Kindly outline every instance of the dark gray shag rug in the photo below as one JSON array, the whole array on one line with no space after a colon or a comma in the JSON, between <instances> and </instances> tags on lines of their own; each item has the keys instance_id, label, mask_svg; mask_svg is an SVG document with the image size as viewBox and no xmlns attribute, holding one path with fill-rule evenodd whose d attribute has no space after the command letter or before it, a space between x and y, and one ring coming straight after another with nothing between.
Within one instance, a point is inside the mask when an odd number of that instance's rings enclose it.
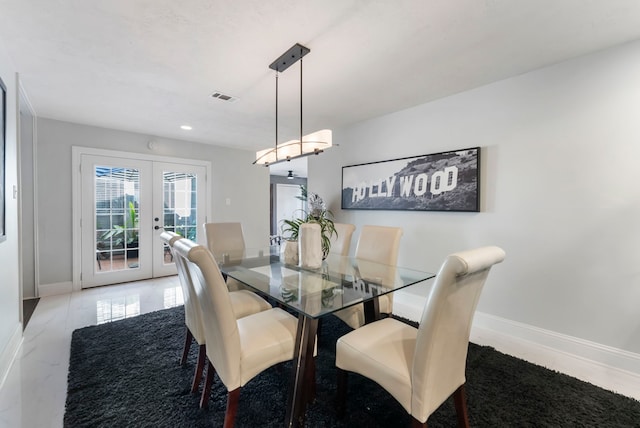
<instances>
[{"instance_id":1,"label":"dark gray shag rug","mask_svg":"<svg viewBox=\"0 0 640 428\"><path fill-rule=\"evenodd\" d=\"M195 362L196 346L192 346L189 362L184 368L178 364L184 338L184 314L182 306L104 325L80 329L73 332L64 427L222 427L226 401L226 390L216 378L208 410L198 409L198 396L189 393ZM640 427L640 402L501 353L491 348L470 344L467 366L467 397L471 426L479 427ZM323 323L319 342L317 399L309 408L306 415L307 427L410 427L410 418L404 410L388 393L371 381L355 374L350 374L346 417L338 421L334 410L335 386L335 342L338 337L348 332L350 328L334 317L328 317ZM257 376L242 389L236 427L281 427L284 423L286 395L290 371L290 362L282 370L274 367ZM453 401L449 399L427 420L430 428L457 426Z\"/></svg>"}]
</instances>

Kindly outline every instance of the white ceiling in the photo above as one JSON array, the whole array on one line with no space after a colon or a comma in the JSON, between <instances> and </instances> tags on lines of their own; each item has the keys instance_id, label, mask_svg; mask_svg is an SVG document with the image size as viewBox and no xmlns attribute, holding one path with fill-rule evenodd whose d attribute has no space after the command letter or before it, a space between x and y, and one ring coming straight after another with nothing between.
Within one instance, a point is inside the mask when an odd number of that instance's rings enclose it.
<instances>
[{"instance_id":1,"label":"white ceiling","mask_svg":"<svg viewBox=\"0 0 640 428\"><path fill-rule=\"evenodd\" d=\"M274 144L275 77L268 65L297 41L312 50L304 59L304 132L350 124L440 98L586 53L640 38L640 0L405 0L188 0L0 0L0 37L22 79L23 85L38 116L159 136L255 150ZM280 76L280 141L298 135L299 69L296 64ZM231 104L210 98L210 94L217 90L239 98ZM179 129L182 123L194 127L190 132Z\"/></svg>"}]
</instances>

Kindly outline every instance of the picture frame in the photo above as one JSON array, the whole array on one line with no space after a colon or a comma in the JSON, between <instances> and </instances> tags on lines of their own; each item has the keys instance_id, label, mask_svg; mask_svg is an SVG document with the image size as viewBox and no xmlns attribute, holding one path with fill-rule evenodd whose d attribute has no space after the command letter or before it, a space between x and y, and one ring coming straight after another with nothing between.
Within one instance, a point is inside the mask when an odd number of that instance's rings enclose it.
<instances>
[{"instance_id":1,"label":"picture frame","mask_svg":"<svg viewBox=\"0 0 640 428\"><path fill-rule=\"evenodd\" d=\"M5 190L6 168L6 133L7 111L7 89L1 77L0 78L0 242L6 240L6 199Z\"/></svg>"},{"instance_id":2,"label":"picture frame","mask_svg":"<svg viewBox=\"0 0 640 428\"><path fill-rule=\"evenodd\" d=\"M480 147L463 149L347 166L342 167L342 209L365 210L439 211L466 212L480 212Z\"/></svg>"}]
</instances>

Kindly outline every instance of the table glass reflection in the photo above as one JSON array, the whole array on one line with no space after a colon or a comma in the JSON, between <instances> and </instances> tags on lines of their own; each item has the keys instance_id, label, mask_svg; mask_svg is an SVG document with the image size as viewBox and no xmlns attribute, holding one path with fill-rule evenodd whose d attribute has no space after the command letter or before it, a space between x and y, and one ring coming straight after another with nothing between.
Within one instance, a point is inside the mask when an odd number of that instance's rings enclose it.
<instances>
[{"instance_id":1,"label":"table glass reflection","mask_svg":"<svg viewBox=\"0 0 640 428\"><path fill-rule=\"evenodd\" d=\"M318 318L350 306L370 300L376 297L411 285L433 277L432 273L382 264L355 258L330 254L319 269L311 269L285 263L278 246L259 249L247 249L242 253L232 253L214 254L223 273L249 286L259 292L272 298L299 313L312 318Z\"/></svg>"}]
</instances>

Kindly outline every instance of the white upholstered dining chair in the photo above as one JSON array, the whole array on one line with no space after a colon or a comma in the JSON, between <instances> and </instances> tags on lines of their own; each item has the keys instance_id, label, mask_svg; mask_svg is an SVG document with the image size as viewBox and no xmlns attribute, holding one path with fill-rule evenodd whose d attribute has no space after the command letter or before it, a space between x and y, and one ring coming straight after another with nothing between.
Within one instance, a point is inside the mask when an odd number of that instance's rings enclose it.
<instances>
[{"instance_id":1,"label":"white upholstered dining chair","mask_svg":"<svg viewBox=\"0 0 640 428\"><path fill-rule=\"evenodd\" d=\"M204 345L204 338L201 332L200 322L197 308L193 307L198 303L195 302L189 289L190 285L190 278L186 277L183 267L177 259L174 253L173 247L175 242L183 237L175 232L163 231L160 236L162 240L168 247L172 255L172 259L175 263L183 295L186 332L182 355L179 363L183 366L186 362L189 350L194 337L197 343Z\"/></svg>"},{"instance_id":2,"label":"white upholstered dining chair","mask_svg":"<svg viewBox=\"0 0 640 428\"><path fill-rule=\"evenodd\" d=\"M206 344L206 353L209 361L204 389L209 393L214 374L217 373L228 392L224 428L233 427L238 405L240 390L247 382L266 369L276 364L293 359L297 325L297 318L278 308L274 308L241 318L236 319L232 307L229 291L213 256L208 249L184 238L175 242L174 246L176 253L182 257L193 280L194 287L201 310Z\"/></svg>"},{"instance_id":3,"label":"white upholstered dining chair","mask_svg":"<svg viewBox=\"0 0 640 428\"><path fill-rule=\"evenodd\" d=\"M396 266L400 242L403 233L402 228L396 227L365 225L362 229L359 237L355 253L356 258L362 260L371 261L392 266ZM364 308L363 304L358 304L342 310L335 313L335 315L351 327L356 329L364 325L365 321ZM393 307L393 294L389 293L378 297L379 309L380 313L391 314Z\"/></svg>"},{"instance_id":4,"label":"white upholstered dining chair","mask_svg":"<svg viewBox=\"0 0 640 428\"><path fill-rule=\"evenodd\" d=\"M347 382L347 372L355 372L373 380L387 390L404 408L412 417L413 426L426 427L427 418L449 397L453 394L459 428L469 426L464 387L466 382L465 371L471 325L480 294L492 266L503 261L505 254L501 248L493 246L456 253L448 256L438 272L435 282L428 295L418 329L392 318L388 318L368 324L339 338L336 345L336 365L338 369L338 414L343 415Z\"/></svg>"},{"instance_id":5,"label":"white upholstered dining chair","mask_svg":"<svg viewBox=\"0 0 640 428\"><path fill-rule=\"evenodd\" d=\"M214 222L203 224L208 249L218 258L222 254L227 254L233 259L241 258L244 254L246 247L241 223L237 222ZM247 289L249 288L233 278L226 278L227 287L232 291Z\"/></svg>"},{"instance_id":6,"label":"white upholstered dining chair","mask_svg":"<svg viewBox=\"0 0 640 428\"><path fill-rule=\"evenodd\" d=\"M195 340L199 346L197 360L191 390L192 394L197 392L203 371L206 354L206 342L203 324L203 319L190 272L187 268L184 258L177 254L174 249L175 243L183 237L173 232L163 231L160 238L169 246L178 272L179 280L183 293L186 331L183 351L180 362L181 366L185 364L192 341ZM271 309L271 305L265 300L256 294L246 290L229 292L232 310L236 318L241 318L252 314ZM206 399L201 399L201 407L206 403Z\"/></svg>"},{"instance_id":7,"label":"white upholstered dining chair","mask_svg":"<svg viewBox=\"0 0 640 428\"><path fill-rule=\"evenodd\" d=\"M331 243L330 249L330 253L338 254L342 256L347 256L349 253L351 244L352 236L354 232L356 227L352 224L338 223L334 223L336 234L331 235L330 239Z\"/></svg>"}]
</instances>

